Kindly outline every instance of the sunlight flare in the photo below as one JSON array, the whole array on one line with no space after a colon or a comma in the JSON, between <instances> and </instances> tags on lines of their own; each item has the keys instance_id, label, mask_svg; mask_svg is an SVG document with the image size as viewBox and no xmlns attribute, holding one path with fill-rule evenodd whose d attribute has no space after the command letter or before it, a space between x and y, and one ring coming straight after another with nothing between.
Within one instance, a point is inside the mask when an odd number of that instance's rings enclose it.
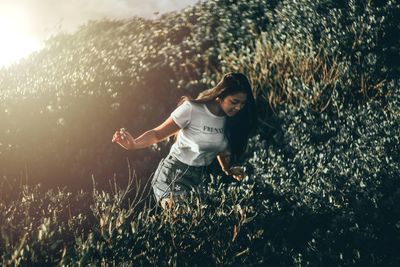
<instances>
[{"instance_id":1,"label":"sunlight flare","mask_svg":"<svg viewBox=\"0 0 400 267\"><path fill-rule=\"evenodd\" d=\"M40 41L31 35L26 33L24 29L29 23L24 15L20 10L14 9L8 9L0 11L0 35L2 39L0 43L0 67L7 66L11 64L16 62L34 51L39 49L41 45Z\"/></svg>"}]
</instances>

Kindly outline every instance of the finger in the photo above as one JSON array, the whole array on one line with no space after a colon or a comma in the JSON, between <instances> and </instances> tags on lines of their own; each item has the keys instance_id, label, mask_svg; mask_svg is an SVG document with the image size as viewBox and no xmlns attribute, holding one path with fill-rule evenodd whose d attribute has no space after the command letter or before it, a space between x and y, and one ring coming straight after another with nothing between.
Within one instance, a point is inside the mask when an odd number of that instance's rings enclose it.
<instances>
[{"instance_id":1,"label":"finger","mask_svg":"<svg viewBox=\"0 0 400 267\"><path fill-rule=\"evenodd\" d=\"M133 137L129 132L125 131L122 135L125 139L133 140L134 138Z\"/></svg>"},{"instance_id":2,"label":"finger","mask_svg":"<svg viewBox=\"0 0 400 267\"><path fill-rule=\"evenodd\" d=\"M117 134L118 138L123 139L125 138L125 134L122 132L118 132Z\"/></svg>"},{"instance_id":3,"label":"finger","mask_svg":"<svg viewBox=\"0 0 400 267\"><path fill-rule=\"evenodd\" d=\"M240 181L240 179L237 175L233 175L233 177L235 180Z\"/></svg>"},{"instance_id":4,"label":"finger","mask_svg":"<svg viewBox=\"0 0 400 267\"><path fill-rule=\"evenodd\" d=\"M234 178L239 181L241 181L244 177L244 175L234 175Z\"/></svg>"},{"instance_id":5,"label":"finger","mask_svg":"<svg viewBox=\"0 0 400 267\"><path fill-rule=\"evenodd\" d=\"M113 136L113 140L119 140L120 139L120 135L117 133L116 132Z\"/></svg>"},{"instance_id":6,"label":"finger","mask_svg":"<svg viewBox=\"0 0 400 267\"><path fill-rule=\"evenodd\" d=\"M113 137L113 141L119 143L126 141L124 139L124 138L119 135L117 135L117 137L116 135L114 139Z\"/></svg>"}]
</instances>

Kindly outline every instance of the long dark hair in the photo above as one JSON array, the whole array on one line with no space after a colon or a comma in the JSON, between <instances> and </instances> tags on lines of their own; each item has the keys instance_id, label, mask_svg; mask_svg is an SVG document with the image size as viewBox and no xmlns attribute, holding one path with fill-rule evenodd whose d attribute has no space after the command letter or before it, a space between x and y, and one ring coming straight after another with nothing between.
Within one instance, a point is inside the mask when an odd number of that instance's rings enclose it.
<instances>
[{"instance_id":1,"label":"long dark hair","mask_svg":"<svg viewBox=\"0 0 400 267\"><path fill-rule=\"evenodd\" d=\"M256 126L256 107L252 89L247 77L244 74L231 72L224 75L217 85L200 93L194 100L187 96L183 96L180 100L178 105L182 104L185 101L190 101L194 103L207 103L213 101L217 98L222 100L227 96L241 92L247 94L246 102L244 106L235 116L231 117L227 116L225 127L225 134L228 140L229 147L231 152L231 162L234 163L238 161L245 151L247 146L249 136Z\"/></svg>"}]
</instances>

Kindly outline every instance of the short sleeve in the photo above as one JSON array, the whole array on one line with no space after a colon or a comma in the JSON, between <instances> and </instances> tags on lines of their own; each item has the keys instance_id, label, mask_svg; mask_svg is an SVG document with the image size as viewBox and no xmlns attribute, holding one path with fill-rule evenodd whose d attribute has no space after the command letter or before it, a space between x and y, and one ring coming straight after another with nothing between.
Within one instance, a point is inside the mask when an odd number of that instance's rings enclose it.
<instances>
[{"instance_id":1,"label":"short sleeve","mask_svg":"<svg viewBox=\"0 0 400 267\"><path fill-rule=\"evenodd\" d=\"M190 102L191 101L185 101L184 103L179 106L171 113L171 117L177 125L181 128L185 128L190 122L191 121L192 105Z\"/></svg>"}]
</instances>

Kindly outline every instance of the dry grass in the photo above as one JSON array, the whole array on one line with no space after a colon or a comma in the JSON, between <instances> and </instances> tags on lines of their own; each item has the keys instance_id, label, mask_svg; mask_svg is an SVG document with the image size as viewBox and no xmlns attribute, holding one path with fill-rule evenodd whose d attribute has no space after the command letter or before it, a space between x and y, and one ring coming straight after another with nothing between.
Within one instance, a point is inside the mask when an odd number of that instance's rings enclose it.
<instances>
[{"instance_id":1,"label":"dry grass","mask_svg":"<svg viewBox=\"0 0 400 267\"><path fill-rule=\"evenodd\" d=\"M324 47L313 47L310 41L305 41L302 48L294 46L289 43L271 43L271 37L263 33L255 42L254 46L250 49L243 49L239 54L225 53L222 56L225 69L239 71L247 74L252 84L256 95L264 98L270 105L273 110L279 105L285 103L296 105L310 105L315 109L322 112L329 104L331 100L331 96L336 87L340 72L339 65L334 58L329 58L324 52Z\"/></svg>"}]
</instances>

